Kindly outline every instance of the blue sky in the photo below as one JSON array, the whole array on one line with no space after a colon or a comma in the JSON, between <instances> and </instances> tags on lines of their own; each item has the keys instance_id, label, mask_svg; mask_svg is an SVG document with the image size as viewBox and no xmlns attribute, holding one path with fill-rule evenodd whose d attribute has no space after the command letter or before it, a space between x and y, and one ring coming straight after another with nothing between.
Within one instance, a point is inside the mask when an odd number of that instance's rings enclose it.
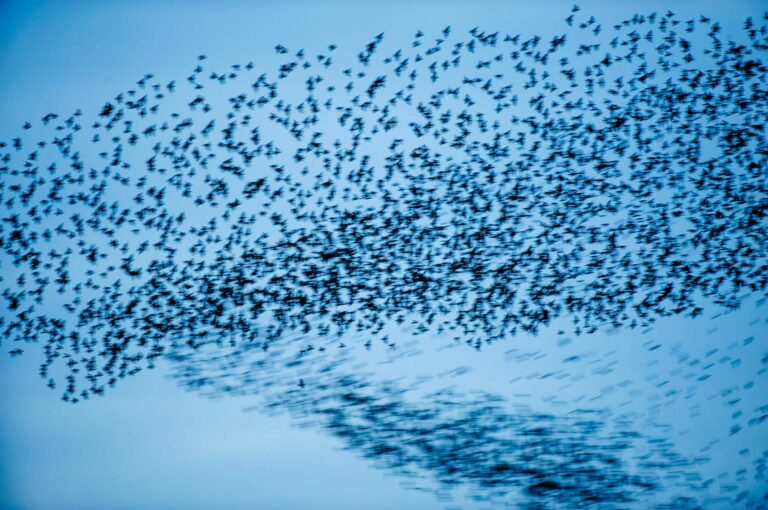
<instances>
[{"instance_id":1,"label":"blue sky","mask_svg":"<svg viewBox=\"0 0 768 510\"><path fill-rule=\"evenodd\" d=\"M446 508L430 494L403 488L399 479L377 470L351 452L337 451L341 443L319 430L293 427L291 418L242 411L250 398L207 399L176 388L165 365L124 382L106 397L73 406L60 401L36 374L39 354L30 349L19 359L0 358L0 508L40 509L137 508L372 508ZM249 62L272 69L277 61L274 44L319 51L332 42L351 55L378 33L385 32L387 41L410 41L416 29L435 34L448 24L458 33L479 25L483 30L530 34L553 34L560 30L572 3L551 1L485 2L221 2L37 2L2 2L0 17L0 140L15 136L26 119L38 119L50 111L71 112L78 108L95 108L151 71L162 82L187 77L198 54L206 54L213 67ZM639 413L657 413L655 421L681 424L689 402L653 408L656 379L674 373L674 354L681 349L695 356L736 343L730 354L743 360L739 371L724 371L703 392L701 418L677 427L674 434L682 451L697 453L709 438L727 436L728 413L719 403L718 390L750 381L759 370L768 340L765 309L751 299L737 312L713 319L714 307L701 320L665 319L649 332L605 332L575 338L571 346L557 347L556 326L533 337L522 335L480 353L460 347L440 350L442 339L429 338L418 345L427 354L392 363L374 357L366 361L379 376L414 378L468 365L472 370L455 382L465 389L494 391L540 410L559 412L558 399L583 395L597 407L628 406ZM722 22L726 34L736 31L746 16L761 16L764 2L651 2L581 1L581 8L607 24L635 13L672 8L683 19L705 14ZM581 354L592 375L566 389L538 383L533 387L525 375L550 369L570 354ZM764 438L746 433L708 452L716 460L711 477L739 462L738 443L766 446ZM637 383L639 394L621 385L631 375ZM463 508L483 508L460 498L452 505ZM667 358L647 350L658 341ZM757 390L749 394L756 405L762 405ZM604 374L591 372L608 363ZM765 374L756 380L765 388ZM536 351L549 354L537 360Z\"/></svg>"}]
</instances>

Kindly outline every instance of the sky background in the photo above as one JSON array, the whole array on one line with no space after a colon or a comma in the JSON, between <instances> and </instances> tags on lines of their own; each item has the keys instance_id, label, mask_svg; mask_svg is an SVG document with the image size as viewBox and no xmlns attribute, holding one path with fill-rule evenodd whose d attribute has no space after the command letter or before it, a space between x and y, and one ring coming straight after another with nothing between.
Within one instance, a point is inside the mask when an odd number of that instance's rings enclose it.
<instances>
[{"instance_id":1,"label":"sky background","mask_svg":"<svg viewBox=\"0 0 768 510\"><path fill-rule=\"evenodd\" d=\"M30 348L21 358L9 359L3 344L0 359L0 509L264 508L279 509L446 508L431 495L403 488L398 479L373 468L318 430L292 428L290 418L242 411L249 398L206 399L175 387L165 366L122 382L104 398L72 405L61 402L36 374L41 355ZM382 31L390 41L409 41L418 28L433 34L450 24L457 33L478 26L487 31L550 35L560 30L572 3L551 1L467 2L211 2L44 2L0 2L0 140L15 136L26 119L38 119L50 111L71 112L78 108L96 108L149 72L163 82L173 79L183 81L201 53L218 67L250 61L274 69L274 44L319 51L332 42L351 55ZM719 317L713 307L701 320L664 319L650 331L622 331L582 336L563 348L553 327L532 338L522 335L479 353L463 347L439 350L446 343L440 338L423 338L418 347L426 354L392 364L372 357L369 364L382 374L407 377L444 372L462 365L472 368L456 382L463 388L493 391L539 410L561 411L552 395L565 399L582 394L596 406L628 406L642 415L653 405L656 380L675 371L674 352L684 351L702 356L717 346L743 361L738 371L722 370L702 391L702 417L687 423L688 409L680 403L656 409L658 421L676 423L675 436L681 450L695 453L711 439L727 436L729 424L717 394L723 387L747 383L761 370L760 360L768 348L765 306L750 298L740 311ZM671 8L683 19L705 14L723 23L725 34L734 33L746 16L761 16L765 2L651 2L581 1L579 5L606 25L635 13ZM591 376L567 389L537 383L533 388L526 374L551 369L571 354L581 354ZM724 465L739 463L738 444L765 444L765 439L745 433L708 452L718 461L707 467L715 477ZM751 397L760 406L759 387L766 388L764 373ZM452 507L483 508L460 499ZM522 353L547 353L538 361ZM631 375L636 387L620 386ZM658 351L648 351L656 342L664 346ZM594 373L603 364L611 368Z\"/></svg>"}]
</instances>

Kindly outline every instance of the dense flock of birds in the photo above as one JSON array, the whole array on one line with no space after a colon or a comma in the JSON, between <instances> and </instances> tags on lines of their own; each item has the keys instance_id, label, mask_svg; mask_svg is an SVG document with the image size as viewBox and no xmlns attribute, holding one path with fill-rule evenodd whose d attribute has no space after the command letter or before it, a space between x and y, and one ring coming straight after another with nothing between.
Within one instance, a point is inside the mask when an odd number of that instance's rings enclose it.
<instances>
[{"instance_id":1,"label":"dense flock of birds","mask_svg":"<svg viewBox=\"0 0 768 510\"><path fill-rule=\"evenodd\" d=\"M33 342L45 350L39 373L71 403L93 396L166 357L192 366L197 353L219 348L236 368L240 352L266 365L275 353L290 351L306 365L357 338L362 346L396 348L392 327L452 337L477 348L567 320L576 336L607 328L645 328L662 316L700 316L707 305L736 309L746 296L765 295L768 288L768 93L767 80L768 16L746 20L738 40L727 39L720 24L706 17L682 21L671 12L636 15L609 28L574 6L563 33L545 37L472 30L458 37L447 27L433 38L419 31L406 47L388 48L382 33L349 59L333 44L318 54L276 46L277 68L263 74L252 61L210 72L203 54L187 79L162 83L150 74L94 110L26 122L19 136L0 143L1 339L15 357ZM506 414L498 407L446 397L440 407L418 408L356 375L332 376L334 363L317 362L321 381L303 378L280 398L320 418L332 432L393 469L425 468L442 481L468 480L490 491L505 491L510 484L570 505L620 504L657 485L663 469L634 475L617 452L628 448L630 434L594 439L595 419ZM768 407L748 411L749 426L764 426ZM403 443L391 431L399 422L415 424ZM488 439L461 447L456 440L470 434ZM515 430L511 438L495 439L500 430Z\"/></svg>"},{"instance_id":2,"label":"dense flock of birds","mask_svg":"<svg viewBox=\"0 0 768 510\"><path fill-rule=\"evenodd\" d=\"M408 480L408 485L451 501L462 490L465 496L486 504L523 508L690 508L737 503L758 508L759 491L742 490L747 469L734 478L735 468L721 467L719 488L713 479L702 475L699 468L710 460L707 447L692 455L682 454L671 437L639 429L637 417L587 405L562 413L543 412L488 391L467 393L454 386L423 389L430 381L418 378L414 381L378 378L373 367L360 365L358 356L336 355L330 350L317 357L298 356L290 349L272 349L265 358L257 346L247 344L231 347L211 347L172 356L174 378L184 388L212 397L237 395L252 398L254 410L289 414L298 425L320 429L340 440L342 446L372 461L374 465ZM763 477L768 463L768 450L755 457L754 472ZM560 374L540 375L528 381L535 382ZM721 398L733 401L739 394L732 391ZM460 368L451 372L450 378L461 376ZM569 378L579 375L576 370L568 374ZM527 365L515 365L516 372Z\"/></svg>"},{"instance_id":3,"label":"dense flock of birds","mask_svg":"<svg viewBox=\"0 0 768 510\"><path fill-rule=\"evenodd\" d=\"M254 411L288 414L296 424L322 430L338 439L343 446L408 481L408 485L450 500L462 494L486 504L526 508L681 508L764 508L768 453L765 440L768 405L761 391L768 375L768 353L763 342L751 335L739 341L723 342L714 327L693 343L670 338L664 341L606 337L587 346L560 334L554 343L540 338L526 349L514 348L505 352L515 376L503 390L488 391L485 369L474 382L479 391L472 391L472 366L461 366L441 373L437 367L451 367L451 361L435 360L436 352L423 353L420 346L432 339L422 336L380 356L361 356L351 348L298 352L289 343L263 353L258 345L210 346L171 355L172 375L182 388L215 398L230 396L245 397ZM316 343L311 338L295 337L296 344ZM429 371L423 368L423 356L430 356ZM760 320L752 319L749 326L760 328ZM751 316L746 309L735 321ZM616 340L632 345L614 346Z\"/></svg>"}]
</instances>

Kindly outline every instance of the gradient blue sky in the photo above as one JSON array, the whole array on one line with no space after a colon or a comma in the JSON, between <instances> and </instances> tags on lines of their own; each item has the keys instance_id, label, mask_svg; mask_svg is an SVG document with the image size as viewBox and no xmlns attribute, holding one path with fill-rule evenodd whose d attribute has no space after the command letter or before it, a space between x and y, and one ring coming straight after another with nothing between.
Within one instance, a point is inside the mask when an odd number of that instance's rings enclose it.
<instances>
[{"instance_id":1,"label":"gradient blue sky","mask_svg":"<svg viewBox=\"0 0 768 510\"><path fill-rule=\"evenodd\" d=\"M289 419L242 412L246 399L209 400L181 391L165 378L165 367L126 381L106 397L73 406L60 402L37 375L38 353L31 351L11 361L3 344L0 359L0 509L239 508L300 509L446 508L430 495L402 488L398 479L386 476L348 452L336 451L340 443L315 430L291 428ZM381 31L389 40L409 40L418 28L434 34L448 24L457 32L479 26L489 31L553 34L560 29L572 3L551 1L409 2L301 2L163 1L63 2L0 2L0 140L16 136L24 119L38 119L50 111L69 112L81 107L95 107L151 71L163 82L188 76L198 54L205 53L217 67L251 61L272 68L276 60L272 48L278 43L318 50L333 42L342 51L355 52ZM610 390L629 375L647 383L640 394L652 395L654 375L674 371L674 364L654 364L646 345L653 340L700 354L754 336L756 341L744 350L744 374L756 373L768 339L765 310L751 300L741 311L714 319L661 321L651 332L600 333L575 339L569 349L593 356L596 366L607 357L617 360L617 369L574 385L571 396L585 394L599 405L625 405L631 394ZM506 396L527 393L526 402L537 409L559 409L545 398L561 389L530 384L517 378L564 357L555 345L554 328L534 338L522 336L478 354L471 350L451 349L393 365L382 365L381 371L410 376L467 365L474 368L461 382L466 388L496 391ZM721 21L727 34L740 26L745 16L762 14L763 1L578 1L582 8L607 24L635 13L671 8L682 18L705 14ZM680 445L695 452L704 438L719 437L728 424L719 419L721 409L704 405L703 418L682 428ZM514 362L514 349L557 353L543 361ZM710 385L713 396L722 385L741 383L738 374L724 373ZM664 420L674 422L682 409L660 409ZM731 443L719 462L736 462ZM629 405L647 409L651 399L642 396ZM758 443L766 439L743 435L738 441ZM475 508L479 505L457 501L454 507Z\"/></svg>"}]
</instances>

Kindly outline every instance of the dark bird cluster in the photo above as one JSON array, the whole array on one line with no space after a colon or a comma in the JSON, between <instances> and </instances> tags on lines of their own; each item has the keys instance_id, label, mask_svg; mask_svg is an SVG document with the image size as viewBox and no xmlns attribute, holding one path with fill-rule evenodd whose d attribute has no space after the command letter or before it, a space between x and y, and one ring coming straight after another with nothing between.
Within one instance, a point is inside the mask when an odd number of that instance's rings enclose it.
<instances>
[{"instance_id":1,"label":"dark bird cluster","mask_svg":"<svg viewBox=\"0 0 768 510\"><path fill-rule=\"evenodd\" d=\"M662 316L698 317L709 304L736 310L746 295L765 295L768 288L768 94L767 79L768 15L746 20L737 38L726 37L720 24L706 17L684 20L671 13L636 15L609 28L574 7L561 33L547 36L487 32L477 28L458 36L448 27L432 37L419 31L409 44L387 45L384 33L347 57L333 44L316 53L275 45L273 70L261 72L253 61L211 71L203 54L187 78L163 83L151 73L104 103L66 115L51 113L25 123L19 136L0 143L0 336L15 357L32 343L43 347L40 375L69 402L90 398L166 357L184 357L207 347L246 348L267 357L299 335L343 343L351 336L372 344L396 345L387 332L392 326L450 336L476 348L568 320L577 336L606 328L645 328ZM525 478L532 493L554 493L574 482L482 463L499 474L478 484ZM334 432L365 448L392 448L384 437L370 438L325 410ZM354 410L386 405L395 421L421 413L404 404L362 400L353 384L347 404ZM419 448L440 453L442 446L425 439ZM437 479L453 479L448 465L437 469ZM307 356L326 348L308 346ZM752 416L763 424L765 409Z\"/></svg>"},{"instance_id":2,"label":"dark bird cluster","mask_svg":"<svg viewBox=\"0 0 768 510\"><path fill-rule=\"evenodd\" d=\"M254 398L259 402L249 410L289 414L299 426L317 428L340 440L344 448L353 452L405 480L414 488L435 493L439 497L450 501L457 489L465 488L470 498L484 503L534 509L618 508L657 501L659 508L692 508L700 487L695 468L702 458L687 458L677 453L668 439L643 435L609 411L578 410L558 416L517 405L513 412L507 400L499 395L485 392L470 395L446 388L424 394L417 402L412 399L414 391L424 391L419 383L405 387L400 380L379 380L361 372L357 358L326 351L318 357L276 348L265 358L256 345L206 348L172 357L174 378L181 387L213 397L236 395Z\"/></svg>"},{"instance_id":3,"label":"dark bird cluster","mask_svg":"<svg viewBox=\"0 0 768 510\"><path fill-rule=\"evenodd\" d=\"M764 438L768 406L762 393L768 373L768 351L752 336L728 343L714 342L706 336L686 347L680 342L647 340L626 347L621 355L609 341L603 349L593 342L586 346L559 334L553 350L540 342L527 352L515 347L505 353L515 373L511 387L540 394L531 402L529 393L500 393L459 391L472 369L466 366L427 375L398 370L394 379L388 376L383 366L423 359L421 337L364 361L354 348L320 342L314 337L297 336L265 353L255 342L221 346L212 344L168 355L173 377L181 388L214 398L226 396L246 399L250 410L289 415L297 426L317 428L336 438L349 450L407 481L406 486L435 493L442 500L452 500L462 493L487 504L528 508L716 508L730 504L742 508L762 508L768 455ZM682 445L679 438L694 433L696 439ZM540 389L550 384L552 395ZM715 417L718 424L703 424Z\"/></svg>"}]
</instances>

